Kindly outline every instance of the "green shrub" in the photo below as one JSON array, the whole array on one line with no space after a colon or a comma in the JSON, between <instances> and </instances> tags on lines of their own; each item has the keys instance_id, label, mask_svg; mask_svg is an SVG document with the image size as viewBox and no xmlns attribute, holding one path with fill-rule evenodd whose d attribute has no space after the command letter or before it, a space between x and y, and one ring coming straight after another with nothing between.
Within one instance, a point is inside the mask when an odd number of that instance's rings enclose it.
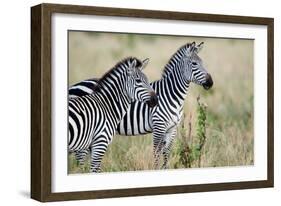
<instances>
[{"instance_id":1,"label":"green shrub","mask_svg":"<svg viewBox=\"0 0 281 206\"><path fill-rule=\"evenodd\" d=\"M179 133L179 137L176 142L175 151L175 152L178 157L178 161L176 162L175 163L174 167L177 168L181 166L188 168L195 166L196 162L198 167L201 167L201 157L203 152L203 148L205 144L206 140L206 117L207 105L203 103L200 102L200 97L198 97L197 100L197 108L196 115L197 113L196 126L196 134L194 138L192 136L192 125L191 121L192 117L191 114L188 123L188 128L186 128L185 123L186 115L184 114L183 120L179 128L180 129Z\"/></svg>"}]
</instances>

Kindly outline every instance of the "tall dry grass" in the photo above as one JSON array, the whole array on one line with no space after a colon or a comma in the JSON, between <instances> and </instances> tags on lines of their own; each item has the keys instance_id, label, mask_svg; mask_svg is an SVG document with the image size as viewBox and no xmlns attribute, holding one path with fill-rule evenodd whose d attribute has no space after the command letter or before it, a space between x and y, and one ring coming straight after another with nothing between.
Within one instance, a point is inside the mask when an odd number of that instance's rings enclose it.
<instances>
[{"instance_id":1,"label":"tall dry grass","mask_svg":"<svg viewBox=\"0 0 281 206\"><path fill-rule=\"evenodd\" d=\"M69 85L73 84L85 79L96 77L100 77L117 62L128 56L135 56L141 59L149 57L150 61L147 67L144 71L151 81L159 79L163 68L171 56L179 47L188 42L205 42L203 50L199 54L203 61L205 66L214 79L214 87L208 91L195 84L191 84L184 109L187 118L183 119L183 124L196 126L196 111L197 103L196 99L199 94L202 102L207 103L207 114L206 140L201 159L201 167L211 167L228 166L251 165L254 161L253 113L253 40L206 38L165 36L117 34L84 32L69 32ZM133 137L115 136L105 155L102 164L102 171L106 172L113 171L153 170L152 141L152 134ZM69 155L69 173L89 172L89 167L87 163L84 168L78 167L73 155ZM171 169L180 167L178 155L174 147L168 164ZM179 143L181 136L179 131L174 146ZM193 128L191 134L192 139L196 136L195 128Z\"/></svg>"}]
</instances>

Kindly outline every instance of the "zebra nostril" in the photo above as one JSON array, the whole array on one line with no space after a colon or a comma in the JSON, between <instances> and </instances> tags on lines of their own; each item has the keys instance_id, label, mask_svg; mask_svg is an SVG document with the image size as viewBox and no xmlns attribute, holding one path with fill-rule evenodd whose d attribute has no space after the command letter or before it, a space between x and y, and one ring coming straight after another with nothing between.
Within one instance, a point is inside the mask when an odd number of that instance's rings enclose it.
<instances>
[{"instance_id":1,"label":"zebra nostril","mask_svg":"<svg viewBox=\"0 0 281 206\"><path fill-rule=\"evenodd\" d=\"M213 82L212 78L210 74L206 74L208 75L208 79L207 80L211 88L213 86Z\"/></svg>"},{"instance_id":2,"label":"zebra nostril","mask_svg":"<svg viewBox=\"0 0 281 206\"><path fill-rule=\"evenodd\" d=\"M209 89L213 86L213 81L211 76L208 72L206 75L206 80L204 84L203 82L203 85L204 89L208 90Z\"/></svg>"}]
</instances>

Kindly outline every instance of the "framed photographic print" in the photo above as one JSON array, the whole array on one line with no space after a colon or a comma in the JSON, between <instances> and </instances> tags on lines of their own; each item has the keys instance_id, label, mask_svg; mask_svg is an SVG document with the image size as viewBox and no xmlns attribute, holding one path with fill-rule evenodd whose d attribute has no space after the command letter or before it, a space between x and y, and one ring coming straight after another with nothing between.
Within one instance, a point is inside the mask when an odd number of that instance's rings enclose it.
<instances>
[{"instance_id":1,"label":"framed photographic print","mask_svg":"<svg viewBox=\"0 0 281 206\"><path fill-rule=\"evenodd\" d=\"M273 187L274 178L273 97L273 19L269 18L220 15L176 12L48 4L41 4L31 8L31 157L31 197L42 202L53 201L132 196Z\"/></svg>"}]
</instances>

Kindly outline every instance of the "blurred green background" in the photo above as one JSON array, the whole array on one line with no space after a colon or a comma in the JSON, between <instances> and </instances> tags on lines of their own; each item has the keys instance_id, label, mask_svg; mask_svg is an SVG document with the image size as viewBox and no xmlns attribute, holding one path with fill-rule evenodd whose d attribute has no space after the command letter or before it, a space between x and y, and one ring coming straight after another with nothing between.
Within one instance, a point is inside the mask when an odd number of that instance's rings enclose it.
<instances>
[{"instance_id":1,"label":"blurred green background","mask_svg":"<svg viewBox=\"0 0 281 206\"><path fill-rule=\"evenodd\" d=\"M69 86L85 79L101 77L106 71L110 69L119 61L128 56L134 56L140 59L150 58L150 62L144 71L150 81L160 79L163 68L173 54L184 44L195 41L197 44L204 41L204 47L199 54L205 67L212 76L214 83L213 89L206 91L196 84L191 84L185 103L185 117L183 124L192 124L191 136L195 135L197 96L200 95L202 102L208 105L207 112L206 142L203 148L200 167L237 166L254 164L253 111L253 53L254 41L243 39L205 38L178 36L146 35L113 33L69 31ZM152 141L152 134L133 137L115 136L102 162L102 172L119 171L149 170L153 168ZM88 162L83 168L78 166L72 153L69 157L69 173L75 173L88 172L89 168ZM179 155L174 147L169 163L169 169L185 167L179 163ZM174 145L178 145L181 137L179 134Z\"/></svg>"}]
</instances>

